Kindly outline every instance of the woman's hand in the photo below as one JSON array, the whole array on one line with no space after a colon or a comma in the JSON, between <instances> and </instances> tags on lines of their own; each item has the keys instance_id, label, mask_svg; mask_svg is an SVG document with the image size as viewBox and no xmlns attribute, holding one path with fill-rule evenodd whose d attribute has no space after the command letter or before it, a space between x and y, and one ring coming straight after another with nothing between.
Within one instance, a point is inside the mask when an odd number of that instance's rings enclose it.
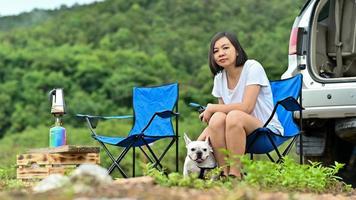
<instances>
[{"instance_id":1,"label":"woman's hand","mask_svg":"<svg viewBox=\"0 0 356 200\"><path fill-rule=\"evenodd\" d=\"M206 108L199 116L200 120L204 122L209 123L209 121L211 117L214 113L212 108L213 106L213 104L209 104L211 103L207 104Z\"/></svg>"}]
</instances>

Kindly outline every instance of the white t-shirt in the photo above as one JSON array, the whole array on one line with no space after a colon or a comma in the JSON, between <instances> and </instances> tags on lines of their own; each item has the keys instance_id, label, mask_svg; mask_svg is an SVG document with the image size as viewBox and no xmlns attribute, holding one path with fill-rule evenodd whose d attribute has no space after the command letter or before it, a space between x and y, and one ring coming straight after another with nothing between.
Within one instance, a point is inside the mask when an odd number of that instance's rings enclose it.
<instances>
[{"instance_id":1,"label":"white t-shirt","mask_svg":"<svg viewBox=\"0 0 356 200\"><path fill-rule=\"evenodd\" d=\"M255 107L251 114L253 116L265 123L268 119L274 108L273 99L271 88L266 74L261 64L255 60L247 60L245 63L241 72L239 80L235 88L231 90L228 88L226 71L222 69L222 72L215 75L214 82L214 86L212 92L213 97L221 98L225 104L236 103L241 103L243 99L244 93L246 86L251 85L260 85L261 87L256 103ZM278 119L277 112L271 121L268 126L272 129L277 129L282 136L284 131Z\"/></svg>"}]
</instances>

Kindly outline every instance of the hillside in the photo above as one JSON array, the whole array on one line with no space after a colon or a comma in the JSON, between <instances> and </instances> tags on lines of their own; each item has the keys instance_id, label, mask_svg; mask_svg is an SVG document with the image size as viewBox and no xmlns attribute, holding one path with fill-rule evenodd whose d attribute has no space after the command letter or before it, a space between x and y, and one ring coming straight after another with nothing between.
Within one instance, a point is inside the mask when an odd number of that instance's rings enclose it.
<instances>
[{"instance_id":1,"label":"hillside","mask_svg":"<svg viewBox=\"0 0 356 200\"><path fill-rule=\"evenodd\" d=\"M218 1L206 0L202 1L140 0L129 1L123 0L108 0L95 4L70 8L64 7L55 11L44 11L38 10L18 16L0 18L0 91L0 135L16 133L24 130L28 127L35 127L39 125L51 126L49 101L46 93L51 89L57 87L64 88L65 98L69 112L65 119L66 124L79 125L73 116L75 113L110 114L127 114L131 104L131 91L133 86L146 86L176 81L180 82L180 97L183 121L189 110L185 105L191 101L205 103L213 100L210 94L212 83L211 75L207 65L207 54L210 37L218 31L226 30L236 33L249 56L260 61L264 66L270 79L278 79L287 66L287 53L290 29L294 19L303 3L303 0L293 1L224 0Z\"/></svg>"}]
</instances>

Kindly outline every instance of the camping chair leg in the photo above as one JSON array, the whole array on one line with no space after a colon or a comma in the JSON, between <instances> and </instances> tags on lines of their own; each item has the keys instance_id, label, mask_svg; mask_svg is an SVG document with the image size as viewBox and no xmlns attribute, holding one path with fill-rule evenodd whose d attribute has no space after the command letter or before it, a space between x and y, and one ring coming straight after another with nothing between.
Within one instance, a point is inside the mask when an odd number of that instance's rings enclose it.
<instances>
[{"instance_id":1,"label":"camping chair leg","mask_svg":"<svg viewBox=\"0 0 356 200\"><path fill-rule=\"evenodd\" d=\"M250 153L250 159L253 160L253 153Z\"/></svg>"},{"instance_id":2,"label":"camping chair leg","mask_svg":"<svg viewBox=\"0 0 356 200\"><path fill-rule=\"evenodd\" d=\"M132 148L133 154L133 175L131 176L135 177L135 147Z\"/></svg>"},{"instance_id":3,"label":"camping chair leg","mask_svg":"<svg viewBox=\"0 0 356 200\"><path fill-rule=\"evenodd\" d=\"M302 138L303 132L302 130L299 136L300 138L299 137L300 145L300 153L299 151L300 159L300 164L303 164L303 142Z\"/></svg>"},{"instance_id":4,"label":"camping chair leg","mask_svg":"<svg viewBox=\"0 0 356 200\"><path fill-rule=\"evenodd\" d=\"M283 157L279 158L276 162L278 164L282 163L283 161Z\"/></svg>"},{"instance_id":5,"label":"camping chair leg","mask_svg":"<svg viewBox=\"0 0 356 200\"><path fill-rule=\"evenodd\" d=\"M178 149L179 139L178 141L179 137L179 133L178 120L179 122L178 117L180 116L176 116L175 120L176 120L175 126L176 126L175 130L176 128L176 172L180 171L179 170L178 167L179 169L179 147ZM176 105L176 111L178 114L178 102Z\"/></svg>"},{"instance_id":6,"label":"camping chair leg","mask_svg":"<svg viewBox=\"0 0 356 200\"><path fill-rule=\"evenodd\" d=\"M115 161L113 161L113 163L108 169L109 174L111 174L115 167L118 167L118 168L123 176L125 177L123 178L127 178L128 177L123 171L121 167L119 168L119 164L124 157L136 141L135 139L134 142L133 142L127 147L123 150ZM111 155L107 148L105 146L107 153L108 151L110 155ZM112 158L114 157L112 156L111 156Z\"/></svg>"},{"instance_id":7,"label":"camping chair leg","mask_svg":"<svg viewBox=\"0 0 356 200\"><path fill-rule=\"evenodd\" d=\"M177 141L177 138L173 138L169 145L168 145L164 151L160 156L157 160L157 158L150 147L148 145L147 147L149 150L152 156L155 157L156 162L154 162L146 152L140 147L139 147L144 154L153 165L153 167L157 168L157 164L160 168L161 171L163 168L163 167L160 162L161 162L161 161L170 148L174 143L175 142ZM177 162L178 156L179 155L176 155L176 171L178 166ZM146 144L147 144L145 140L144 142ZM144 140L143 138L142 140Z\"/></svg>"},{"instance_id":8,"label":"camping chair leg","mask_svg":"<svg viewBox=\"0 0 356 200\"><path fill-rule=\"evenodd\" d=\"M159 157L158 161L159 159L159 163L161 161L170 148L174 143L176 140L176 138L173 138L171 142L167 147L160 157Z\"/></svg>"},{"instance_id":9,"label":"camping chair leg","mask_svg":"<svg viewBox=\"0 0 356 200\"><path fill-rule=\"evenodd\" d=\"M175 143L176 141L176 172L180 171L179 170L178 168L179 166L178 167L179 163L178 146L178 138L177 136Z\"/></svg>"},{"instance_id":10,"label":"camping chair leg","mask_svg":"<svg viewBox=\"0 0 356 200\"><path fill-rule=\"evenodd\" d=\"M112 160L113 162L113 163L108 169L108 173L111 174L115 168L116 167L118 168L120 172L124 177L125 178L129 177L124 172L124 171L119 165L119 164L124 156L128 152L129 148L125 148L118 158L116 160ZM111 160L113 157L114 156L111 156Z\"/></svg>"},{"instance_id":11,"label":"camping chair leg","mask_svg":"<svg viewBox=\"0 0 356 200\"><path fill-rule=\"evenodd\" d=\"M101 142L100 143L103 147L110 159L112 160L113 164L109 167L108 171L108 175L109 173L110 175L116 166L120 172L123 176L125 178L127 178L127 176L124 172L122 168L119 166L119 162L120 162L121 158L120 160L119 159L116 160L115 159L111 153L109 151L105 145ZM122 153L124 153L122 152L119 157L120 158ZM126 150L125 148L124 152L125 150Z\"/></svg>"},{"instance_id":12,"label":"camping chair leg","mask_svg":"<svg viewBox=\"0 0 356 200\"><path fill-rule=\"evenodd\" d=\"M139 147L140 149L143 153L150 163L153 163L153 161L146 152L140 145Z\"/></svg>"},{"instance_id":13,"label":"camping chair leg","mask_svg":"<svg viewBox=\"0 0 356 200\"><path fill-rule=\"evenodd\" d=\"M282 156L279 151L278 148L273 141L270 135L268 133L267 135L269 139L277 154L279 158L278 160L282 158Z\"/></svg>"},{"instance_id":14,"label":"camping chair leg","mask_svg":"<svg viewBox=\"0 0 356 200\"><path fill-rule=\"evenodd\" d=\"M173 138L172 140L165 150L160 156L159 159L158 157L159 162L157 162L152 166L155 167L156 167L158 164L160 168L163 169L163 167L160 163L163 158L170 148L174 143L176 140L176 138ZM142 148L140 146L140 148L145 155L149 160L151 163L155 163L154 162ZM178 157L176 154L176 169L178 166L177 161Z\"/></svg>"},{"instance_id":15,"label":"camping chair leg","mask_svg":"<svg viewBox=\"0 0 356 200\"><path fill-rule=\"evenodd\" d=\"M295 143L296 138L295 136L287 147L282 154L283 156L283 157L287 155L287 153L288 155L290 151L293 144Z\"/></svg>"},{"instance_id":16,"label":"camping chair leg","mask_svg":"<svg viewBox=\"0 0 356 200\"><path fill-rule=\"evenodd\" d=\"M125 148L118 157L115 161L116 162L112 164L108 169L109 174L111 174L115 167L117 167L116 164L118 165L130 149L132 147L132 143L130 146ZM125 176L123 177L127 178L128 177L124 172ZM119 171L123 171L121 167L120 168L121 170Z\"/></svg>"},{"instance_id":17,"label":"camping chair leg","mask_svg":"<svg viewBox=\"0 0 356 200\"><path fill-rule=\"evenodd\" d=\"M152 159L141 146L139 147L140 149L143 153L150 163L154 164L155 163ZM160 169L158 170L162 170L163 168L163 166L161 165L159 165ZM156 167L157 169L159 168L154 165L153 167Z\"/></svg>"},{"instance_id":18,"label":"camping chair leg","mask_svg":"<svg viewBox=\"0 0 356 200\"><path fill-rule=\"evenodd\" d=\"M266 154L272 162L276 162L275 161L268 152L267 154L266 152Z\"/></svg>"},{"instance_id":19,"label":"camping chair leg","mask_svg":"<svg viewBox=\"0 0 356 200\"><path fill-rule=\"evenodd\" d=\"M150 153L153 157L155 161L156 162L152 164L155 164L152 166L156 167L158 164L162 169L163 171L163 167L157 157L154 153L150 146L149 145L144 138L141 138L143 142L144 142Z\"/></svg>"},{"instance_id":20,"label":"camping chair leg","mask_svg":"<svg viewBox=\"0 0 356 200\"><path fill-rule=\"evenodd\" d=\"M154 162L152 159L153 163L152 161L153 167L154 167L158 169L157 166L159 166L161 171L162 169L163 171L163 167L156 155L154 153L152 149L148 146L148 149L154 159Z\"/></svg>"}]
</instances>

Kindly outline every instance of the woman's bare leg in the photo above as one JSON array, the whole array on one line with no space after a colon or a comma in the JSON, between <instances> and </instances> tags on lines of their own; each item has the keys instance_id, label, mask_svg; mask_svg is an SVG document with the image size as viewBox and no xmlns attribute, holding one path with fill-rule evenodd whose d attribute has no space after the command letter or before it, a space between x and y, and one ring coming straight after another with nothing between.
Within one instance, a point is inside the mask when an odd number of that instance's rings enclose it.
<instances>
[{"instance_id":1,"label":"woman's bare leg","mask_svg":"<svg viewBox=\"0 0 356 200\"><path fill-rule=\"evenodd\" d=\"M245 153L246 145L246 137L256 129L263 126L262 122L256 118L242 111L235 110L228 113L226 117L226 146L228 151L234 155L242 155ZM233 160L235 165L231 166L230 167L229 175L236 175L234 176L240 177L240 159Z\"/></svg>"},{"instance_id":2,"label":"woman's bare leg","mask_svg":"<svg viewBox=\"0 0 356 200\"><path fill-rule=\"evenodd\" d=\"M213 149L215 158L218 164L218 166L223 167L223 171L226 175L227 174L229 169L226 167L225 156L221 151L221 149L226 149L225 130L225 122L226 114L221 112L218 112L214 113L209 122L208 127L207 126L199 137L198 140L204 140L208 136L210 137L210 141Z\"/></svg>"},{"instance_id":3,"label":"woman's bare leg","mask_svg":"<svg viewBox=\"0 0 356 200\"><path fill-rule=\"evenodd\" d=\"M200 141L205 141L205 140L209 133L209 129L207 126L200 135L197 140Z\"/></svg>"}]
</instances>

